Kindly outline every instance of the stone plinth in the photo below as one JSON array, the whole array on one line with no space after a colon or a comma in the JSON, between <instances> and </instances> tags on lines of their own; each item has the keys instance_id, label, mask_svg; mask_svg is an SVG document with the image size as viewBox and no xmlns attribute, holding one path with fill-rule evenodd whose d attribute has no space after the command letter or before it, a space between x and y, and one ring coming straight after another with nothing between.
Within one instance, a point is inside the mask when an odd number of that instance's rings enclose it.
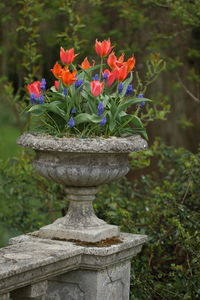
<instances>
[{"instance_id":1,"label":"stone plinth","mask_svg":"<svg viewBox=\"0 0 200 300\"><path fill-rule=\"evenodd\" d=\"M12 245L4 248L0 249L0 299L7 299L10 293L13 300L23 299L64 300L129 300L130 261L133 256L140 252L143 244L147 241L147 237L143 235L120 234L121 243L115 245L103 247L90 247L77 245L71 242L63 241L56 241L34 237L30 235L24 235L11 240Z\"/></svg>"}]
</instances>

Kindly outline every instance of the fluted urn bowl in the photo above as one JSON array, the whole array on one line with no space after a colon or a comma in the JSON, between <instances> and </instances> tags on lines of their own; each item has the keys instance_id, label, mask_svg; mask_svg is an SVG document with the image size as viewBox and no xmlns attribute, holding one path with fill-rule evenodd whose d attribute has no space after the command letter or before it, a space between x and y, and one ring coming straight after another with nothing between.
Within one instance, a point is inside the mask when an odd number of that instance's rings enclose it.
<instances>
[{"instance_id":1,"label":"fluted urn bowl","mask_svg":"<svg viewBox=\"0 0 200 300\"><path fill-rule=\"evenodd\" d=\"M92 138L58 138L46 135L25 133L17 141L21 146L35 149L36 155L33 165L37 172L46 178L62 184L66 186L69 200L71 201L67 215L63 218L58 219L52 224L46 226L40 229L39 234L41 237L50 238L77 239L91 242L119 235L118 226L110 225L99 219L95 216L92 205L92 201L95 197L97 191L96 187L120 178L127 174L129 170L129 166L128 153L147 149L147 142L138 135L128 137Z\"/></svg>"}]
</instances>

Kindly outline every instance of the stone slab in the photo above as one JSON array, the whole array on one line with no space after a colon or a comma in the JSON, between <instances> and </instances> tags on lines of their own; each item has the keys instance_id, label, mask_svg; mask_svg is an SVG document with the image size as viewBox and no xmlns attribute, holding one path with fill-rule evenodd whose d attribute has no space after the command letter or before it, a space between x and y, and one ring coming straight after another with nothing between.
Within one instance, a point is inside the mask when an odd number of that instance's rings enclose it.
<instances>
[{"instance_id":1,"label":"stone slab","mask_svg":"<svg viewBox=\"0 0 200 300\"><path fill-rule=\"evenodd\" d=\"M108 247L94 247L78 246L71 242L63 241L55 241L46 239L42 239L29 235L23 235L12 239L11 241L12 245L0 249L0 295L7 293L15 289L42 281L77 269L100 270L108 266L125 261L136 255L140 251L142 246L147 240L147 236L122 233L120 237L123 242L120 244L113 245Z\"/></svg>"},{"instance_id":2,"label":"stone slab","mask_svg":"<svg viewBox=\"0 0 200 300\"><path fill-rule=\"evenodd\" d=\"M40 228L38 235L41 238L45 238L52 239L54 238L68 240L72 239L77 240L88 242L92 242L94 243L108 238L117 237L119 236L119 228L118 226L106 224L102 226L96 226L96 228L89 227L85 228L75 228L71 229L66 227L66 228L60 226L54 223Z\"/></svg>"}]
</instances>

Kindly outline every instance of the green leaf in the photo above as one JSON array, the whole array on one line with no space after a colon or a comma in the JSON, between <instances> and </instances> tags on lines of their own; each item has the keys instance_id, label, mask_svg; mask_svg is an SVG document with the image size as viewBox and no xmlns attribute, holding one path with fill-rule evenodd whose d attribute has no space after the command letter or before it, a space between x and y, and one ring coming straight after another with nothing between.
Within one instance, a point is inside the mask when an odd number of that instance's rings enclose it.
<instances>
[{"instance_id":1,"label":"green leaf","mask_svg":"<svg viewBox=\"0 0 200 300\"><path fill-rule=\"evenodd\" d=\"M50 103L38 104L33 106L27 111L30 112L35 116L39 116L47 112L52 112L59 115L60 116L65 120L67 120L66 114L65 111L58 106L63 104L59 101L54 101Z\"/></svg>"},{"instance_id":2,"label":"green leaf","mask_svg":"<svg viewBox=\"0 0 200 300\"><path fill-rule=\"evenodd\" d=\"M32 113L33 116L40 116L46 112L47 110L45 106L41 104L38 104L33 106L27 111L31 113Z\"/></svg>"},{"instance_id":3,"label":"green leaf","mask_svg":"<svg viewBox=\"0 0 200 300\"><path fill-rule=\"evenodd\" d=\"M78 115L74 118L74 120L76 125L87 122L97 123L101 123L99 122L103 119L102 118L101 116L98 116L94 114L91 115L86 113L82 113Z\"/></svg>"},{"instance_id":4,"label":"green leaf","mask_svg":"<svg viewBox=\"0 0 200 300\"><path fill-rule=\"evenodd\" d=\"M124 111L129 107L134 104L137 104L143 102L151 102L153 101L147 98L133 98L131 99L130 99L126 101L119 105L117 109L116 114L119 114L119 112Z\"/></svg>"},{"instance_id":5,"label":"green leaf","mask_svg":"<svg viewBox=\"0 0 200 300\"><path fill-rule=\"evenodd\" d=\"M123 85L123 89L120 95L120 98L124 97L125 94L128 86L132 81L133 78L132 73L131 71L131 74L129 78L124 81Z\"/></svg>"},{"instance_id":6,"label":"green leaf","mask_svg":"<svg viewBox=\"0 0 200 300\"><path fill-rule=\"evenodd\" d=\"M142 123L142 122L139 117L135 116L132 116L132 120L131 120L135 127L140 128L142 128L143 130L144 127Z\"/></svg>"},{"instance_id":7,"label":"green leaf","mask_svg":"<svg viewBox=\"0 0 200 300\"><path fill-rule=\"evenodd\" d=\"M67 120L66 114L64 110L59 107L59 105L63 106L62 102L58 101L53 101L53 102L46 104L44 104L48 112L49 111L59 115L60 116L65 120Z\"/></svg>"}]
</instances>

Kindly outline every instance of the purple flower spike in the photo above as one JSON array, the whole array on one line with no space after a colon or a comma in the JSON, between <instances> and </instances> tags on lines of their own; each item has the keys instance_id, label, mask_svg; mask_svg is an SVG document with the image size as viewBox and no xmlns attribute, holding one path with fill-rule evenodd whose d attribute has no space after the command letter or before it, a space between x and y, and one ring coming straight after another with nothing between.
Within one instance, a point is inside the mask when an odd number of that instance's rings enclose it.
<instances>
[{"instance_id":1,"label":"purple flower spike","mask_svg":"<svg viewBox=\"0 0 200 300\"><path fill-rule=\"evenodd\" d=\"M98 111L97 115L100 116L103 114L104 110L104 106L102 102L99 102L98 107Z\"/></svg>"},{"instance_id":2,"label":"purple flower spike","mask_svg":"<svg viewBox=\"0 0 200 300\"><path fill-rule=\"evenodd\" d=\"M121 94L123 89L123 84L121 82L118 86L118 94Z\"/></svg>"},{"instance_id":3,"label":"purple flower spike","mask_svg":"<svg viewBox=\"0 0 200 300\"><path fill-rule=\"evenodd\" d=\"M133 86L132 85L128 85L125 95L126 96L130 95L133 91Z\"/></svg>"},{"instance_id":4,"label":"purple flower spike","mask_svg":"<svg viewBox=\"0 0 200 300\"><path fill-rule=\"evenodd\" d=\"M76 80L75 84L75 88L79 88L83 83L84 82L81 78L80 80Z\"/></svg>"},{"instance_id":5,"label":"purple flower spike","mask_svg":"<svg viewBox=\"0 0 200 300\"><path fill-rule=\"evenodd\" d=\"M144 98L144 96L141 92L139 95L138 93L138 98Z\"/></svg>"},{"instance_id":6,"label":"purple flower spike","mask_svg":"<svg viewBox=\"0 0 200 300\"><path fill-rule=\"evenodd\" d=\"M103 77L104 80L107 80L108 78L108 74L109 76L108 72L104 72L102 77Z\"/></svg>"},{"instance_id":7,"label":"purple flower spike","mask_svg":"<svg viewBox=\"0 0 200 300\"><path fill-rule=\"evenodd\" d=\"M33 92L30 96L30 100L31 104L34 104L32 105L36 104L36 97L34 93Z\"/></svg>"},{"instance_id":8,"label":"purple flower spike","mask_svg":"<svg viewBox=\"0 0 200 300\"><path fill-rule=\"evenodd\" d=\"M64 96L68 95L67 94L67 90L66 87L64 87L63 92Z\"/></svg>"},{"instance_id":9,"label":"purple flower spike","mask_svg":"<svg viewBox=\"0 0 200 300\"><path fill-rule=\"evenodd\" d=\"M96 73L94 77L91 78L94 80L99 80L99 75L97 74Z\"/></svg>"},{"instance_id":10,"label":"purple flower spike","mask_svg":"<svg viewBox=\"0 0 200 300\"><path fill-rule=\"evenodd\" d=\"M145 102L143 100L140 104L140 108L143 109L145 105ZM141 92L138 96L138 98L144 98L144 96Z\"/></svg>"},{"instance_id":11,"label":"purple flower spike","mask_svg":"<svg viewBox=\"0 0 200 300\"><path fill-rule=\"evenodd\" d=\"M44 96L41 94L38 99L38 103L41 104L45 103L44 102Z\"/></svg>"},{"instance_id":12,"label":"purple flower spike","mask_svg":"<svg viewBox=\"0 0 200 300\"><path fill-rule=\"evenodd\" d=\"M102 126L104 126L107 121L106 117L104 116L101 121L100 124Z\"/></svg>"},{"instance_id":13,"label":"purple flower spike","mask_svg":"<svg viewBox=\"0 0 200 300\"><path fill-rule=\"evenodd\" d=\"M71 110L71 114L75 114L76 112L76 108L74 108Z\"/></svg>"},{"instance_id":14,"label":"purple flower spike","mask_svg":"<svg viewBox=\"0 0 200 300\"><path fill-rule=\"evenodd\" d=\"M40 87L42 91L45 91L46 89L46 82L45 78L42 78L41 82L40 83Z\"/></svg>"},{"instance_id":15,"label":"purple flower spike","mask_svg":"<svg viewBox=\"0 0 200 300\"><path fill-rule=\"evenodd\" d=\"M145 102L143 100L140 104L140 108L143 109L145 105Z\"/></svg>"},{"instance_id":16,"label":"purple flower spike","mask_svg":"<svg viewBox=\"0 0 200 300\"><path fill-rule=\"evenodd\" d=\"M70 128L73 128L75 126L75 122L73 118L71 117L69 120L68 124Z\"/></svg>"}]
</instances>

